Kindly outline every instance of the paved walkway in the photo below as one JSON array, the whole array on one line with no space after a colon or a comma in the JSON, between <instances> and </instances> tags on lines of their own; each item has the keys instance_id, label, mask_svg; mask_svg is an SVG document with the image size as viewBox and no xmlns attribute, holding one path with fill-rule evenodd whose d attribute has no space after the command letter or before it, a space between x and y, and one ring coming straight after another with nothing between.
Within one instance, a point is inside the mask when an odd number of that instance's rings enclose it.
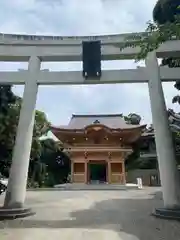
<instances>
[{"instance_id":1,"label":"paved walkway","mask_svg":"<svg viewBox=\"0 0 180 240\"><path fill-rule=\"evenodd\" d=\"M46 192L42 191L36 192L27 192L27 204L33 207L33 208L37 213L36 215L22 220L17 220L4 222L0 222L0 240L11 240L15 239L22 240L50 240L54 239L71 240L124 240L180 240L180 223L174 221L170 221L157 219L151 216L150 215L154 207L162 206L161 195L158 188L148 188L143 190L113 191L52 191ZM0 197L0 202L3 202L3 197Z\"/></svg>"}]
</instances>

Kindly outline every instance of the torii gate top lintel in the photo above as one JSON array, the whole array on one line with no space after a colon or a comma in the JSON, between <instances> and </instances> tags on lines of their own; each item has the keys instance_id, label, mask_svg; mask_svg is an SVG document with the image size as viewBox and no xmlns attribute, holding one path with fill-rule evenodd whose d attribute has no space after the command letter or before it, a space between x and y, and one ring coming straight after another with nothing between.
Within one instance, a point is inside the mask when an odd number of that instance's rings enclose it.
<instances>
[{"instance_id":1,"label":"torii gate top lintel","mask_svg":"<svg viewBox=\"0 0 180 240\"><path fill-rule=\"evenodd\" d=\"M57 36L27 35L9 34L0 34L0 61L15 61L19 62L28 61L30 56L35 55L40 57L41 61L53 62L68 61L81 61L82 49L82 45L81 47L83 41L90 41L97 40L101 41L101 60L119 60L134 59L140 49L138 48L127 48L120 51L120 46L124 43L129 35L142 35L147 33L136 33L122 34L110 35L88 36L71 36L67 37ZM170 41L161 45L157 50L157 58L176 57L180 56L180 41Z\"/></svg>"}]
</instances>

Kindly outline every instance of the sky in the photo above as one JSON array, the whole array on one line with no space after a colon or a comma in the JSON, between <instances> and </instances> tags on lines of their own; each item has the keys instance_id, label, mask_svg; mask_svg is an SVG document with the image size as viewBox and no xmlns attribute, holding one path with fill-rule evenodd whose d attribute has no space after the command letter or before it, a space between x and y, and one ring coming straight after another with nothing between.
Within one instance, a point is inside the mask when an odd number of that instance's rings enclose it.
<instances>
[{"instance_id":1,"label":"sky","mask_svg":"<svg viewBox=\"0 0 180 240\"><path fill-rule=\"evenodd\" d=\"M46 35L58 35L62 36L87 35L114 34L141 31L145 30L147 21L152 20L152 10L157 0L146 1L144 0L46 0L0 0L0 32L5 33L39 34ZM43 86L39 88L37 103L37 109L44 111L53 125L66 125L70 119L72 114L103 114L122 113L126 115L130 113L136 113L142 116L142 123L152 123L148 89L146 84L119 84L117 85L99 85L59 86ZM75 62L71 63L42 63L41 69L47 68L51 70L58 71L81 70L81 63ZM143 65L143 62L136 64L132 61L120 61L102 62L103 69L124 69L135 68L139 65ZM179 92L173 87L174 83L165 83L163 86L167 107L178 111L178 106L172 104L172 97ZM0 63L0 71L4 71L17 70L21 68L27 69L27 63ZM22 97L23 90L23 86L14 86L14 92Z\"/></svg>"}]
</instances>

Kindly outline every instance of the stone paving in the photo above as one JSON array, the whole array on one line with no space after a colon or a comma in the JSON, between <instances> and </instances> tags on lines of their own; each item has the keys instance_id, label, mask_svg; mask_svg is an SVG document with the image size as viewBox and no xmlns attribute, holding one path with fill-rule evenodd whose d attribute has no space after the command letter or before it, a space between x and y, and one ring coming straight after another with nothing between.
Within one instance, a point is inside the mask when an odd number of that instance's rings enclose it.
<instances>
[{"instance_id":1,"label":"stone paving","mask_svg":"<svg viewBox=\"0 0 180 240\"><path fill-rule=\"evenodd\" d=\"M146 188L142 190L99 191L37 191L27 192L27 205L31 206L36 211L37 215L21 220L16 220L12 221L0 222L0 240L11 240L15 239L22 240L50 240L54 239L71 240L136 240L180 240L180 222L157 219L151 216L154 207L162 206L161 194L159 188ZM0 202L4 201L1 195Z\"/></svg>"}]
</instances>

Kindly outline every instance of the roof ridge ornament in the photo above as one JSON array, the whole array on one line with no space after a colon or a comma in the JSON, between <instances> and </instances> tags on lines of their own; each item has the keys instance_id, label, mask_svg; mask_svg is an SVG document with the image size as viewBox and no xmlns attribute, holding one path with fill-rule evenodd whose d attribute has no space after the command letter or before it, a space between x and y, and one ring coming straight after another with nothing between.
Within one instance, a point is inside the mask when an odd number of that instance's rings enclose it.
<instances>
[{"instance_id":1,"label":"roof ridge ornament","mask_svg":"<svg viewBox=\"0 0 180 240\"><path fill-rule=\"evenodd\" d=\"M100 122L97 118L93 123L94 124L100 124Z\"/></svg>"}]
</instances>

